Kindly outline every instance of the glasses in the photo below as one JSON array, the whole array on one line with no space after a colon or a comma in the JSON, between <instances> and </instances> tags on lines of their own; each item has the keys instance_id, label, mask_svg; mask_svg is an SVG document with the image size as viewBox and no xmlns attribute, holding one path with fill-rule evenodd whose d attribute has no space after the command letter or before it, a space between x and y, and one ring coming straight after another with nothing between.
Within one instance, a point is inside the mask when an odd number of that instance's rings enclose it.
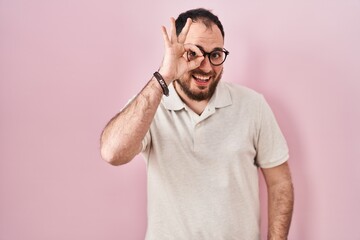
<instances>
[{"instance_id":1,"label":"glasses","mask_svg":"<svg viewBox=\"0 0 360 240\"><path fill-rule=\"evenodd\" d=\"M228 52L225 48L221 49L216 49L210 52L205 52L203 49L199 48L202 53L204 57L208 56L210 63L214 66L218 66L224 63L226 59L227 55L229 55L229 50ZM187 57L189 61L194 60L197 56L196 52L190 51L187 52Z\"/></svg>"}]
</instances>

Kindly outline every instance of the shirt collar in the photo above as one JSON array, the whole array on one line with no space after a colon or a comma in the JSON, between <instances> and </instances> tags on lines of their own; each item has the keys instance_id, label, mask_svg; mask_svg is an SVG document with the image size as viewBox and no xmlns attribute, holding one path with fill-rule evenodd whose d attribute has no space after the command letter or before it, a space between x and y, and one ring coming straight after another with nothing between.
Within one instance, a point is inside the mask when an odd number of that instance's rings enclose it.
<instances>
[{"instance_id":1,"label":"shirt collar","mask_svg":"<svg viewBox=\"0 0 360 240\"><path fill-rule=\"evenodd\" d=\"M228 106L232 104L232 101L231 94L225 82L220 81L217 86L214 94L210 100L208 104L208 107L215 108L220 108ZM166 109L176 111L185 108L185 104L181 99L177 93L172 83L168 86L169 90L169 95L168 97L164 96L162 100L164 105Z\"/></svg>"}]
</instances>

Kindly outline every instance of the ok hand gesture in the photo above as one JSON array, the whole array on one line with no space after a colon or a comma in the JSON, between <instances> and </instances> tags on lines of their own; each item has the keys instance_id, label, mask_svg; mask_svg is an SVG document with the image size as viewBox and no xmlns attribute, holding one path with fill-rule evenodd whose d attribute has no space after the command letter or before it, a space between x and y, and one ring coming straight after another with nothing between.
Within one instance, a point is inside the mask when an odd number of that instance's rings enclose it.
<instances>
[{"instance_id":1,"label":"ok hand gesture","mask_svg":"<svg viewBox=\"0 0 360 240\"><path fill-rule=\"evenodd\" d=\"M162 65L159 71L165 80L168 85L174 80L178 79L185 73L196 68L200 65L204 58L203 54L198 47L193 44L188 43L184 44L191 25L192 21L189 17L186 23L178 37L176 33L175 19L171 17L171 33L169 37L166 28L162 25L162 33L164 41L165 47L165 53ZM197 57L189 61L187 57L187 51L191 51L195 53Z\"/></svg>"}]
</instances>

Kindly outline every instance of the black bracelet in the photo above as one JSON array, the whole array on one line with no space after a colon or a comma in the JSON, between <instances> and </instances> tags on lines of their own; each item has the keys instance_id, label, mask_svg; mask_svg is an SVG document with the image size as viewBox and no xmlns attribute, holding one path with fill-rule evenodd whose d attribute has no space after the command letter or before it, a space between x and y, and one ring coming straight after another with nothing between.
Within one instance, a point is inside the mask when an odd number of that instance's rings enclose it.
<instances>
[{"instance_id":1,"label":"black bracelet","mask_svg":"<svg viewBox=\"0 0 360 240\"><path fill-rule=\"evenodd\" d=\"M165 81L159 72L156 72L153 74L154 76L157 80L161 87L163 91L163 93L165 96L169 96L169 90L167 85Z\"/></svg>"}]
</instances>

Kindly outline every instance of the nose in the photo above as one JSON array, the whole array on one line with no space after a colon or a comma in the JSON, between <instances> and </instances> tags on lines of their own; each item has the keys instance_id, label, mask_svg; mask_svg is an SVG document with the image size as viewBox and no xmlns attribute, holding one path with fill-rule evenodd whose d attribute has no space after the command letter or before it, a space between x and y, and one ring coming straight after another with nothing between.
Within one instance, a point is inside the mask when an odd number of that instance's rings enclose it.
<instances>
[{"instance_id":1,"label":"nose","mask_svg":"<svg viewBox=\"0 0 360 240\"><path fill-rule=\"evenodd\" d=\"M211 71L212 71L212 66L210 62L209 55L206 55L205 53L204 58L199 67L199 69L200 69L205 72L207 73Z\"/></svg>"}]
</instances>

